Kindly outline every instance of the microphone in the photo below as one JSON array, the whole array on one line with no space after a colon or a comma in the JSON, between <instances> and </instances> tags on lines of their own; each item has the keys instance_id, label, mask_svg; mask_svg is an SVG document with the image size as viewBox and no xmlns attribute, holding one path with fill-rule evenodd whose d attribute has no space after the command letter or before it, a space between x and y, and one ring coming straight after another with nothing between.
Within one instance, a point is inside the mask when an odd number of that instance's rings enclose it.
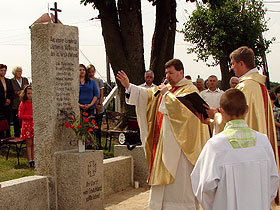
<instances>
[{"instance_id":1,"label":"microphone","mask_svg":"<svg viewBox=\"0 0 280 210\"><path fill-rule=\"evenodd\" d=\"M163 85L164 83L165 85L169 82L168 79L166 79L163 81ZM154 95L156 97L160 92L159 88Z\"/></svg>"}]
</instances>

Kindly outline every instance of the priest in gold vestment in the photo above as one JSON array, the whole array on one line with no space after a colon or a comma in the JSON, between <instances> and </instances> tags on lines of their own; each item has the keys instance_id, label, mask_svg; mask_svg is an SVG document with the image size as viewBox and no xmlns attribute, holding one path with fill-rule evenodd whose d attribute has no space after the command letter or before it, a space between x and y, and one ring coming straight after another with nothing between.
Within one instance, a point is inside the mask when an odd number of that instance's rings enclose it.
<instances>
[{"instance_id":1,"label":"priest in gold vestment","mask_svg":"<svg viewBox=\"0 0 280 210\"><path fill-rule=\"evenodd\" d=\"M240 47L231 53L230 57L231 59L232 68L236 75L239 79L239 84L235 87L242 91L246 98L247 103L249 107L249 111L245 119L250 128L251 128L262 133L267 134L268 137L272 146L275 151L275 155L278 154L277 149L277 143L275 125L273 112L271 103L269 95L265 85L266 80L266 76L259 74L256 67L255 62L255 58L253 50L247 47Z\"/></svg>"},{"instance_id":2,"label":"priest in gold vestment","mask_svg":"<svg viewBox=\"0 0 280 210\"><path fill-rule=\"evenodd\" d=\"M179 59L172 59L165 64L166 73L166 77L169 81L168 85L163 84L155 88L145 89L129 83L127 75L122 70L118 73L117 78L125 88L129 96L127 103L136 106L136 110L137 118L140 130L142 144L145 150L146 157L149 170L148 184L151 185L150 198L150 208L158 210L198 210L199 206L191 188L190 174L197 159L204 145L209 138L208 127L200 122L198 118L179 101L175 96L182 96L198 91L191 81L185 79L183 65ZM161 94L153 96L158 89Z\"/></svg>"},{"instance_id":3,"label":"priest in gold vestment","mask_svg":"<svg viewBox=\"0 0 280 210\"><path fill-rule=\"evenodd\" d=\"M272 106L268 92L265 86L266 76L259 74L256 67L255 61L255 57L254 53L252 49L244 46L235 50L230 54L231 64L231 68L235 73L236 76L239 77L239 84L235 87L243 92L246 98L247 104L249 108L248 114L246 116L245 120L249 127L257 131L267 135L275 154L276 161L279 171L279 162L277 142L275 126L273 111ZM225 123L223 122L219 113L215 114L215 135L223 130ZM208 115L212 115L211 113Z\"/></svg>"}]
</instances>

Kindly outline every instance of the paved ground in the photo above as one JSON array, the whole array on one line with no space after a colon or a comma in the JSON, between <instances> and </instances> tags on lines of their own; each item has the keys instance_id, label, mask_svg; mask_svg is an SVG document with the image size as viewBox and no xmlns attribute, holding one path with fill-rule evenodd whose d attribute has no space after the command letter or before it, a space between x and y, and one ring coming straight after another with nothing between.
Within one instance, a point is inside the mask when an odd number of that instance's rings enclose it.
<instances>
[{"instance_id":1,"label":"paved ground","mask_svg":"<svg viewBox=\"0 0 280 210\"><path fill-rule=\"evenodd\" d=\"M109 197L105 198L105 210L151 210L148 206L149 193L149 189L147 188L141 188L135 189L131 187L132 188L129 188L124 191L114 194L110 195ZM271 209L272 210L280 210L280 206L277 206L277 208L274 204Z\"/></svg>"},{"instance_id":2,"label":"paved ground","mask_svg":"<svg viewBox=\"0 0 280 210\"><path fill-rule=\"evenodd\" d=\"M105 198L105 210L151 210L148 206L149 192L149 188L140 188L136 189L131 187L132 188L125 189L127 190L108 196L110 197Z\"/></svg>"}]
</instances>

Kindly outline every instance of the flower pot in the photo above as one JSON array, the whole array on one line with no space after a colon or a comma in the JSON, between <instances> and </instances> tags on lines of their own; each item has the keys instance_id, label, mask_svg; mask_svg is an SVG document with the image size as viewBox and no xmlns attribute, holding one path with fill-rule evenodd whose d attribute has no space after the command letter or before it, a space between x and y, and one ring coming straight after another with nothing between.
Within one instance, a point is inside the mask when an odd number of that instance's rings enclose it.
<instances>
[{"instance_id":1,"label":"flower pot","mask_svg":"<svg viewBox=\"0 0 280 210\"><path fill-rule=\"evenodd\" d=\"M85 142L81 140L78 140L78 152L85 152Z\"/></svg>"}]
</instances>

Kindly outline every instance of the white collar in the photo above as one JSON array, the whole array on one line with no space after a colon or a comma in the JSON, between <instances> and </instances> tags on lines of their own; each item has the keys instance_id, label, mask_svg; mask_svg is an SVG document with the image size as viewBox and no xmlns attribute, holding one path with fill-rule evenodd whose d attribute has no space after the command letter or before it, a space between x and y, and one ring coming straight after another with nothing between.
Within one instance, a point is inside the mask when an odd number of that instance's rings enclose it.
<instances>
[{"instance_id":1,"label":"white collar","mask_svg":"<svg viewBox=\"0 0 280 210\"><path fill-rule=\"evenodd\" d=\"M155 86L152 82L151 86L147 85L146 81L144 84L144 86L151 87Z\"/></svg>"},{"instance_id":2,"label":"white collar","mask_svg":"<svg viewBox=\"0 0 280 210\"><path fill-rule=\"evenodd\" d=\"M177 86L186 81L188 79L184 78L180 80L175 86Z\"/></svg>"},{"instance_id":3,"label":"white collar","mask_svg":"<svg viewBox=\"0 0 280 210\"><path fill-rule=\"evenodd\" d=\"M257 72L258 74L258 71L256 67L250 70L246 73L240 77L238 78L240 79L245 76L249 75L249 74Z\"/></svg>"},{"instance_id":4,"label":"white collar","mask_svg":"<svg viewBox=\"0 0 280 210\"><path fill-rule=\"evenodd\" d=\"M217 88L213 91L208 88L207 91L210 92L220 92L220 90L221 89Z\"/></svg>"}]
</instances>

